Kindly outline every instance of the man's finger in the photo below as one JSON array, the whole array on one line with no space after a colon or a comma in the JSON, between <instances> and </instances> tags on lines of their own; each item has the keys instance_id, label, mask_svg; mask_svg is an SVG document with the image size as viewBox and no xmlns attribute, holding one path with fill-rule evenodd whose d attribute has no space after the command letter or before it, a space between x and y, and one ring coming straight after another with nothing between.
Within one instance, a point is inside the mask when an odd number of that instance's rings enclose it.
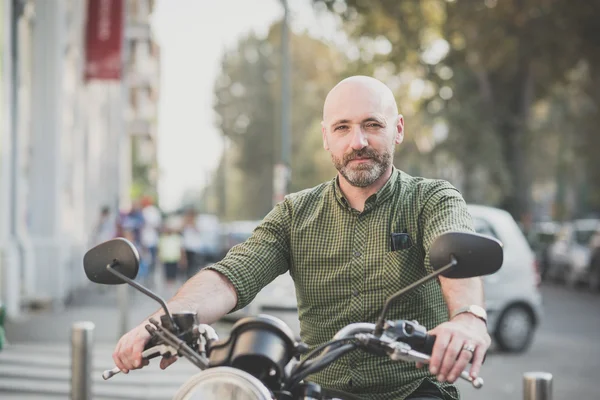
<instances>
[{"instance_id":1,"label":"man's finger","mask_svg":"<svg viewBox=\"0 0 600 400\"><path fill-rule=\"evenodd\" d=\"M137 368L134 366L133 349L133 345L131 342L127 342L122 348L120 355L120 358L126 370L132 370Z\"/></svg>"},{"instance_id":2,"label":"man's finger","mask_svg":"<svg viewBox=\"0 0 600 400\"><path fill-rule=\"evenodd\" d=\"M477 346L473 355L473 358L471 362L472 364L470 370L470 375L473 379L477 378L486 352L486 350L484 346Z\"/></svg>"},{"instance_id":3,"label":"man's finger","mask_svg":"<svg viewBox=\"0 0 600 400\"><path fill-rule=\"evenodd\" d=\"M451 335L446 332L436 332L435 333L433 329L429 334L436 334L436 338L431 357L429 364L429 369L431 374L437 375L440 369L443 358L447 347L451 339Z\"/></svg>"},{"instance_id":4,"label":"man's finger","mask_svg":"<svg viewBox=\"0 0 600 400\"><path fill-rule=\"evenodd\" d=\"M114 362L116 367L118 367L123 373L127 373L124 365L120 358L121 346L121 341L119 341L112 356Z\"/></svg>"},{"instance_id":5,"label":"man's finger","mask_svg":"<svg viewBox=\"0 0 600 400\"><path fill-rule=\"evenodd\" d=\"M144 349L145 345L145 341L138 338L132 347L132 351L131 358L133 365L135 368L139 368L143 366L142 353Z\"/></svg>"},{"instance_id":6,"label":"man's finger","mask_svg":"<svg viewBox=\"0 0 600 400\"><path fill-rule=\"evenodd\" d=\"M438 371L437 378L440 382L446 382L450 372L454 366L457 361L457 358L463 346L464 340L454 336L446 348L441 366ZM466 365L466 363L462 366Z\"/></svg>"},{"instance_id":7,"label":"man's finger","mask_svg":"<svg viewBox=\"0 0 600 400\"><path fill-rule=\"evenodd\" d=\"M463 346L454 365L448 374L447 382L453 383L460 375L474 355L471 351L465 349L465 346Z\"/></svg>"}]
</instances>

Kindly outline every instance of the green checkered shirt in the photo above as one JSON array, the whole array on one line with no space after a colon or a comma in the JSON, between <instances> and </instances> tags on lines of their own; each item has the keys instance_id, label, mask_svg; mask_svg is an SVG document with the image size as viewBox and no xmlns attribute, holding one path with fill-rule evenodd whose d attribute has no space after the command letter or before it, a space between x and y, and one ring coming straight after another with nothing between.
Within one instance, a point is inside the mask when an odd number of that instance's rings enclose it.
<instances>
[{"instance_id":1,"label":"green checkered shirt","mask_svg":"<svg viewBox=\"0 0 600 400\"><path fill-rule=\"evenodd\" d=\"M223 260L209 267L225 275L232 283L238 294L237 311L251 302L260 290L279 275L289 271L295 282L302 339L311 349L331 339L338 330L350 323L376 321L387 297L432 271L426 251L438 235L448 231L473 231L471 218L461 194L446 181L413 177L394 168L391 178L378 192L367 199L363 213L352 209L343 196L337 178L313 188L289 195L268 214L246 242L232 248ZM364 399L403 399L418 387L425 378L431 378L427 368L416 369L413 363L394 362L385 357L370 355L360 349L345 356L309 379L323 386L352 393ZM448 312L438 280L432 280L400 299L390 307L387 319L417 320L429 329L447 320ZM414 244L409 249L391 251L390 233L408 232ZM458 399L458 390L452 385L439 385L447 398Z\"/></svg>"}]
</instances>

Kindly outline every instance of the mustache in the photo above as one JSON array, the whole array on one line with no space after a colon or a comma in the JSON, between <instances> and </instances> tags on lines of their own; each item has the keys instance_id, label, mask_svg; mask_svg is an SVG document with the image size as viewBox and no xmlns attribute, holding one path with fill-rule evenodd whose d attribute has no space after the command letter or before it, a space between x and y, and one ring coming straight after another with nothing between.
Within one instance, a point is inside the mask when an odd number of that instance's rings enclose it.
<instances>
[{"instance_id":1,"label":"mustache","mask_svg":"<svg viewBox=\"0 0 600 400\"><path fill-rule=\"evenodd\" d=\"M373 149L371 148L365 148L358 150L354 150L350 153L344 155L344 164L348 163L348 162L358 158L369 158L377 160L379 159L379 153Z\"/></svg>"}]
</instances>

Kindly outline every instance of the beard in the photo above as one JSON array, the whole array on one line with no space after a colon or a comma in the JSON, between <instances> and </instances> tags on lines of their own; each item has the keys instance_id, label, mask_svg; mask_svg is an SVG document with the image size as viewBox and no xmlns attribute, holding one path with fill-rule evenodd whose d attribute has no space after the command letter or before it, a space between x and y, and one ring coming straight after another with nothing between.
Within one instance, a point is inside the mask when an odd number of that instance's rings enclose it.
<instances>
[{"instance_id":1,"label":"beard","mask_svg":"<svg viewBox=\"0 0 600 400\"><path fill-rule=\"evenodd\" d=\"M391 164L392 156L392 152L387 152L380 153L371 148L363 148L363 149L346 154L342 158L338 158L332 155L332 160L335 167L344 178L353 186L363 188L372 184L380 178ZM368 158L369 161L362 163L355 163L348 165L351 161L358 158Z\"/></svg>"}]
</instances>

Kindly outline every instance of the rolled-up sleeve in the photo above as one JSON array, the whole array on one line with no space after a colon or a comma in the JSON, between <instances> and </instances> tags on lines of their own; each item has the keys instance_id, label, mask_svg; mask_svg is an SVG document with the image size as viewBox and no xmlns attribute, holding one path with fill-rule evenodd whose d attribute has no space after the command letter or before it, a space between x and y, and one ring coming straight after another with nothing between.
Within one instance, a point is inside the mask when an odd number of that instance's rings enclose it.
<instances>
[{"instance_id":1,"label":"rolled-up sleeve","mask_svg":"<svg viewBox=\"0 0 600 400\"><path fill-rule=\"evenodd\" d=\"M245 307L253 300L260 290L280 275L288 271L290 263L290 242L291 208L287 199L277 205L263 220L252 233L251 237L241 244L234 246L222 260L206 268L221 273L231 282L237 293L238 302L232 312Z\"/></svg>"},{"instance_id":2,"label":"rolled-up sleeve","mask_svg":"<svg viewBox=\"0 0 600 400\"><path fill-rule=\"evenodd\" d=\"M434 271L429 259L429 250L432 244L439 235L448 232L474 232L473 223L465 201L459 191L447 181L437 180L432 182L424 192L424 197L425 201L421 209L420 222L421 226L423 249L425 252L425 267L428 274Z\"/></svg>"}]
</instances>

